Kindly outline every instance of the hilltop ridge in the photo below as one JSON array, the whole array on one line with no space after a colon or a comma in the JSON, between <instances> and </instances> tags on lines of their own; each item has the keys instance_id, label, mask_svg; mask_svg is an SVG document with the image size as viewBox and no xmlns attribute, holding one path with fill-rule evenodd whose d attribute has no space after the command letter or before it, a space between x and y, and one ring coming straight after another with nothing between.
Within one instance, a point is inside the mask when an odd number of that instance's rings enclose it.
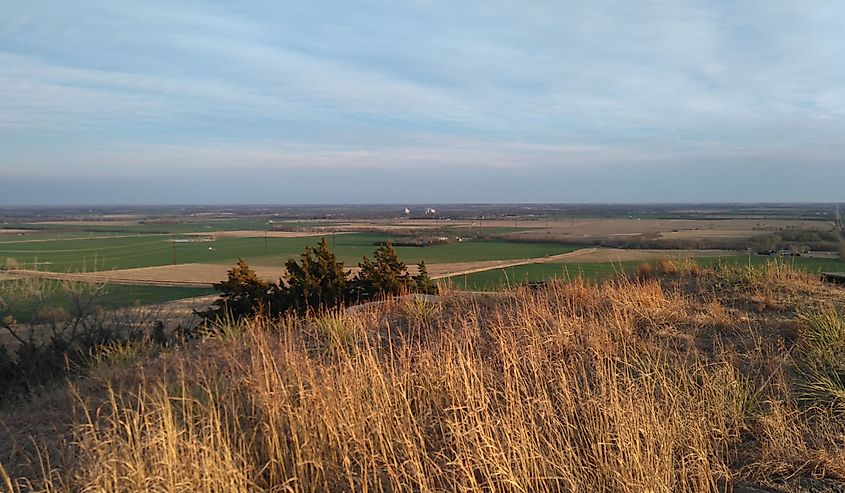
<instances>
[{"instance_id":1,"label":"hilltop ridge","mask_svg":"<svg viewBox=\"0 0 845 493\"><path fill-rule=\"evenodd\" d=\"M761 266L703 268L689 261L662 261L639 268L637 274L602 283L563 282L493 294L446 292L436 300L412 298L371 305L351 313L332 312L306 318L256 319L226 327L207 338L152 354L128 346L105 353L85 377L0 413L0 463L20 490L177 491L261 491L283 487L292 491L492 491L744 491L842 491L845 484L845 291L780 263Z\"/></svg>"}]
</instances>

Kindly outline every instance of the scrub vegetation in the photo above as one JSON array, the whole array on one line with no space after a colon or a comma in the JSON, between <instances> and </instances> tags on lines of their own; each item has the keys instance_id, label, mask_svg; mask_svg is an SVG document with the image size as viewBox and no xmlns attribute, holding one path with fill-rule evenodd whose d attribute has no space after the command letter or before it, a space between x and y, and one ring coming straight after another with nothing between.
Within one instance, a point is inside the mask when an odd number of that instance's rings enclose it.
<instances>
[{"instance_id":1,"label":"scrub vegetation","mask_svg":"<svg viewBox=\"0 0 845 493\"><path fill-rule=\"evenodd\" d=\"M113 346L68 385L0 409L0 483L12 491L686 491L840 491L845 477L845 292L787 264L703 266L689 261L660 261L625 277L594 284L583 279L489 294L442 292L436 299L398 298L348 309L222 321L218 331L151 352L142 342Z\"/></svg>"}]
</instances>

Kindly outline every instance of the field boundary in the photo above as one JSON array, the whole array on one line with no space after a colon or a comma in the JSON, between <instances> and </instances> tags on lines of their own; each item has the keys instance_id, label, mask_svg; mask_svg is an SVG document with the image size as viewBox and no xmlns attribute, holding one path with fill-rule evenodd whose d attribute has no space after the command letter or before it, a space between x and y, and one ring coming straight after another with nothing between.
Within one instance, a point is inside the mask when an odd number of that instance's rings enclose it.
<instances>
[{"instance_id":1,"label":"field boundary","mask_svg":"<svg viewBox=\"0 0 845 493\"><path fill-rule=\"evenodd\" d=\"M540 257L510 260L504 260L498 263L441 274L430 276L434 279L442 279L451 277L507 268L524 265L543 263L553 263L560 260L579 257L575 254L583 255L596 252L600 248L584 248L575 251L544 257Z\"/></svg>"}]
</instances>

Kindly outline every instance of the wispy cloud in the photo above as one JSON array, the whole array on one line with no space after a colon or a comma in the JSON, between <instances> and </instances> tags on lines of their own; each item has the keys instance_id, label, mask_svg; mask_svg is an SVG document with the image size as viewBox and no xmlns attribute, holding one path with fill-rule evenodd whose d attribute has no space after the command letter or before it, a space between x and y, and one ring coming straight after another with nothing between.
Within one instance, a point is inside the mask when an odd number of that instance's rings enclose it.
<instances>
[{"instance_id":1,"label":"wispy cloud","mask_svg":"<svg viewBox=\"0 0 845 493\"><path fill-rule=\"evenodd\" d=\"M841 176L842 137L845 133L845 43L840 33L845 17L845 4L837 1L708 2L655 0L643 2L488 2L472 5L449 2L380 2L315 4L307 2L192 2L179 5L159 0L122 5L100 0L83 0L70 7L46 0L0 4L0 172L7 179L71 180L90 176L141 177L146 172L238 169L306 173L310 170L427 170L452 181L486 169L504 184L524 184L501 200L531 196L533 187L520 174L529 170L590 185L610 171L671 169L677 181L691 180L701 169L726 165L752 172L770 165L806 167L812 172L769 185L786 195L797 179L809 183ZM704 193L713 199L738 199L736 190L711 190ZM613 200L621 191L610 187L597 192L596 200ZM388 173L381 176L383 190L400 184ZM22 197L13 187L0 201L14 202ZM227 187L228 181L211 179L210 186ZM333 199L356 198L350 193Z\"/></svg>"}]
</instances>

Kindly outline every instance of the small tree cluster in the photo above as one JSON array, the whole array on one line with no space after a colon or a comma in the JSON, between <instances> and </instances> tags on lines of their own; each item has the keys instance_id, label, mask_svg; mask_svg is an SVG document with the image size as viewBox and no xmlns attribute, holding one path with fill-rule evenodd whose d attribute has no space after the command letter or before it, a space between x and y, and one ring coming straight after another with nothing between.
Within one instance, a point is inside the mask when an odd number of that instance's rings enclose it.
<instances>
[{"instance_id":1,"label":"small tree cluster","mask_svg":"<svg viewBox=\"0 0 845 493\"><path fill-rule=\"evenodd\" d=\"M240 318L254 315L268 308L269 296L271 287L269 283L260 279L255 272L251 269L243 258L239 258L238 262L233 268L229 270L227 280L214 284L214 289L221 292L220 297L214 301L210 310L202 314L208 318L221 318L225 315Z\"/></svg>"},{"instance_id":2,"label":"small tree cluster","mask_svg":"<svg viewBox=\"0 0 845 493\"><path fill-rule=\"evenodd\" d=\"M295 259L289 259L285 265L286 271L283 278L274 288L275 292L276 307L283 311L294 310L298 312L302 312L323 307L331 307L340 305L349 299L348 277L349 273L344 270L344 266L329 249L324 237L316 248L307 246L298 263Z\"/></svg>"},{"instance_id":3,"label":"small tree cluster","mask_svg":"<svg viewBox=\"0 0 845 493\"><path fill-rule=\"evenodd\" d=\"M353 282L354 287L357 297L362 300L367 300L382 297L400 295L411 291L412 281L411 277L408 273L406 265L400 260L392 244L388 243L378 248L374 253L374 259L372 260L365 256L359 264L359 270Z\"/></svg>"},{"instance_id":4,"label":"small tree cluster","mask_svg":"<svg viewBox=\"0 0 845 493\"><path fill-rule=\"evenodd\" d=\"M424 261L418 264L418 274L411 276L390 242L377 248L371 261L366 255L359 264L359 272L354 276L328 247L324 237L316 247L308 246L298 259L292 258L285 263L285 273L278 283L274 284L261 280L242 258L228 273L228 279L213 286L222 293L210 310L197 314L208 320L217 320L228 317L238 319L258 314L277 315L290 312L302 313L354 303L411 293L435 294L438 288L429 275Z\"/></svg>"}]
</instances>

